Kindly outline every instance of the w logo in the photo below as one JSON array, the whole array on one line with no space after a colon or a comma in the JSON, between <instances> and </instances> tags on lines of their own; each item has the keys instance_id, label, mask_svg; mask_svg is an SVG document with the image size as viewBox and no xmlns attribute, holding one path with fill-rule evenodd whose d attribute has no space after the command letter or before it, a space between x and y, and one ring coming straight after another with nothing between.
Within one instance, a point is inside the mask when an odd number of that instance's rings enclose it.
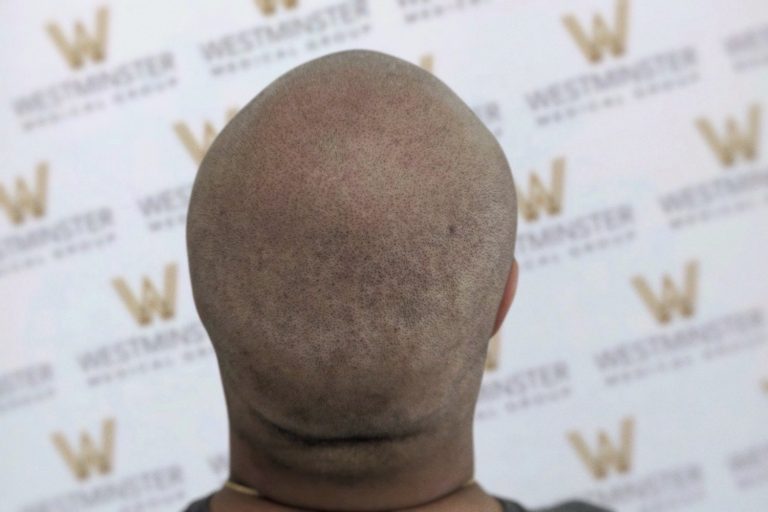
<instances>
[{"instance_id":1,"label":"w logo","mask_svg":"<svg viewBox=\"0 0 768 512\"><path fill-rule=\"evenodd\" d=\"M295 8L298 4L298 0L255 0L256 5L261 11L263 15L267 16L272 15L276 12L278 4L282 3L283 7L288 10Z\"/></svg>"},{"instance_id":2,"label":"w logo","mask_svg":"<svg viewBox=\"0 0 768 512\"><path fill-rule=\"evenodd\" d=\"M682 317L689 317L694 314L697 293L699 272L698 262L692 260L686 266L683 286L681 290L667 274L663 276L661 292L658 296L650 287L644 278L640 276L633 278L632 283L637 292L659 324L666 324L670 322L673 316L673 312L677 311Z\"/></svg>"},{"instance_id":3,"label":"w logo","mask_svg":"<svg viewBox=\"0 0 768 512\"><path fill-rule=\"evenodd\" d=\"M423 69L431 73L434 73L434 54L425 54L420 57L419 62L419 66Z\"/></svg>"},{"instance_id":4,"label":"w logo","mask_svg":"<svg viewBox=\"0 0 768 512\"><path fill-rule=\"evenodd\" d=\"M500 330L490 339L486 358L484 370L489 372L497 370L499 366L501 345Z\"/></svg>"},{"instance_id":5,"label":"w logo","mask_svg":"<svg viewBox=\"0 0 768 512\"><path fill-rule=\"evenodd\" d=\"M761 111L759 105L753 105L749 110L745 129L738 124L733 118L726 119L724 134L718 134L710 121L704 118L699 118L696 123L699 130L723 166L728 167L733 165L739 155L748 160L754 160L758 154L761 123Z\"/></svg>"},{"instance_id":6,"label":"w logo","mask_svg":"<svg viewBox=\"0 0 768 512\"><path fill-rule=\"evenodd\" d=\"M143 326L151 323L155 315L165 320L173 318L175 312L177 280L177 264L169 264L165 266L164 283L162 294L148 277L144 277L142 281L141 290L138 296L134 294L123 278L117 278L113 279L113 285L119 296L138 324Z\"/></svg>"},{"instance_id":7,"label":"w logo","mask_svg":"<svg viewBox=\"0 0 768 512\"><path fill-rule=\"evenodd\" d=\"M542 213L553 215L559 214L562 208L564 188L565 158L557 158L552 164L550 186L545 186L542 181L536 173L531 173L529 180L529 190L527 194L518 189L519 209L521 214L526 221L534 221L538 219Z\"/></svg>"},{"instance_id":8,"label":"w logo","mask_svg":"<svg viewBox=\"0 0 768 512\"><path fill-rule=\"evenodd\" d=\"M202 135L199 139L194 135L188 124L182 121L175 123L174 129L179 139L187 150L195 162L199 165L202 161L207 151L219 132L210 121L206 120L203 125ZM225 123L230 121L236 114L239 109L231 108L226 112L225 119Z\"/></svg>"},{"instance_id":9,"label":"w logo","mask_svg":"<svg viewBox=\"0 0 768 512\"><path fill-rule=\"evenodd\" d=\"M600 14L595 14L592 21L592 35L588 34L573 14L564 16L563 22L585 56L592 63L599 63L607 51L617 57L623 55L626 49L626 43L628 28L628 22L629 0L617 0L615 16L614 27L610 28L608 24Z\"/></svg>"},{"instance_id":10,"label":"w logo","mask_svg":"<svg viewBox=\"0 0 768 512\"><path fill-rule=\"evenodd\" d=\"M611 470L619 473L626 473L631 470L634 441L634 419L629 417L622 420L618 443L613 442L609 435L603 431L598 431L596 448L592 449L579 432L573 431L568 434L568 439L582 461L595 479L605 479Z\"/></svg>"},{"instance_id":11,"label":"w logo","mask_svg":"<svg viewBox=\"0 0 768 512\"><path fill-rule=\"evenodd\" d=\"M34 187L32 187L22 178L15 179L15 190L8 191L0 183L0 208L4 209L10 220L14 224L22 224L28 214L38 218L44 215L46 207L48 176L48 164L42 161L37 167Z\"/></svg>"},{"instance_id":12,"label":"w logo","mask_svg":"<svg viewBox=\"0 0 768 512\"><path fill-rule=\"evenodd\" d=\"M89 31L79 20L75 22L74 33L71 37L67 37L57 23L48 23L46 30L72 70L81 68L89 57L94 63L104 60L106 53L106 44L108 25L108 11L106 7L100 7L96 13L95 28Z\"/></svg>"},{"instance_id":13,"label":"w logo","mask_svg":"<svg viewBox=\"0 0 768 512\"><path fill-rule=\"evenodd\" d=\"M93 471L102 474L111 472L114 447L114 439L115 423L114 419L110 418L103 421L102 426L101 442L97 445L88 432L81 431L78 448L74 449L63 435L57 432L52 435L52 442L77 480L87 480Z\"/></svg>"}]
</instances>

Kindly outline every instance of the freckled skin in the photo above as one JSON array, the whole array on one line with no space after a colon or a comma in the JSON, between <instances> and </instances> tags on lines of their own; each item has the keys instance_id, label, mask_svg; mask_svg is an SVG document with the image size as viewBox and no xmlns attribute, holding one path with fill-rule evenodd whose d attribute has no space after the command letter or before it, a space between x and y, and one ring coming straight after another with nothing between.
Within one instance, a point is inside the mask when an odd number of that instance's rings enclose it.
<instances>
[{"instance_id":1,"label":"freckled skin","mask_svg":"<svg viewBox=\"0 0 768 512\"><path fill-rule=\"evenodd\" d=\"M511 288L516 220L515 192L508 164L495 138L465 104L439 80L417 66L377 52L357 50L327 55L291 70L264 89L222 131L203 160L194 185L188 217L187 240L194 300L218 356L230 419L233 472L283 503L326 510L378 510L429 501L454 488L471 468L471 425L488 342L499 321L500 306ZM422 485L402 483L408 473L421 479Z\"/></svg>"}]
</instances>

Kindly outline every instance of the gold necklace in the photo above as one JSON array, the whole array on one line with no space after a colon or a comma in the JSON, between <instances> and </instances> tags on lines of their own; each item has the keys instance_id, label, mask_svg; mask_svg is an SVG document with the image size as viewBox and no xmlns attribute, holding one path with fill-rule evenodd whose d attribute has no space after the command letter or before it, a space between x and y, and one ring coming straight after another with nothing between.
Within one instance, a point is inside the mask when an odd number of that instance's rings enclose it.
<instances>
[{"instance_id":1,"label":"gold necklace","mask_svg":"<svg viewBox=\"0 0 768 512\"><path fill-rule=\"evenodd\" d=\"M244 494L250 496L259 496L259 492L255 489L238 483L231 480L227 480L223 486L239 493ZM459 488L462 489L471 485L475 483L474 476L465 483Z\"/></svg>"},{"instance_id":2,"label":"gold necklace","mask_svg":"<svg viewBox=\"0 0 768 512\"><path fill-rule=\"evenodd\" d=\"M224 485L226 487L232 490L246 495L253 496L258 496L259 492L253 488L231 481L233 480L227 480Z\"/></svg>"}]
</instances>

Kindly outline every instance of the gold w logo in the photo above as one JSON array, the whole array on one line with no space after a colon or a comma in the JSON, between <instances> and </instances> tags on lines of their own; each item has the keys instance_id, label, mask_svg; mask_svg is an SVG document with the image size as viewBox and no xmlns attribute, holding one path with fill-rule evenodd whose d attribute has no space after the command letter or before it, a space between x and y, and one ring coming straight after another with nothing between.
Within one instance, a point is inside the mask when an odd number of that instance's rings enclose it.
<instances>
[{"instance_id":1,"label":"gold w logo","mask_svg":"<svg viewBox=\"0 0 768 512\"><path fill-rule=\"evenodd\" d=\"M420 57L419 62L419 66L430 73L434 72L434 54L425 54Z\"/></svg>"},{"instance_id":2,"label":"gold w logo","mask_svg":"<svg viewBox=\"0 0 768 512\"><path fill-rule=\"evenodd\" d=\"M625 473L631 470L634 440L634 419L629 417L622 420L619 445L615 446L609 435L602 431L598 431L597 447L594 453L578 431L571 431L567 436L570 443L577 453L579 457L593 476L597 479L604 479L612 468L619 473Z\"/></svg>"},{"instance_id":3,"label":"gold w logo","mask_svg":"<svg viewBox=\"0 0 768 512\"><path fill-rule=\"evenodd\" d=\"M95 62L100 62L105 58L108 23L108 9L104 7L99 7L96 13L96 25L93 35L89 33L83 24L79 20L75 22L74 37L69 41L61 29L56 23L50 23L45 27L48 33L72 69L77 69L83 66L85 60L89 57Z\"/></svg>"},{"instance_id":4,"label":"gold w logo","mask_svg":"<svg viewBox=\"0 0 768 512\"><path fill-rule=\"evenodd\" d=\"M485 365L485 371L493 371L498 369L499 365L501 344L500 331L499 331L490 339L489 344Z\"/></svg>"},{"instance_id":5,"label":"gold w logo","mask_svg":"<svg viewBox=\"0 0 768 512\"><path fill-rule=\"evenodd\" d=\"M214 127L212 123L206 120L204 123L202 137L198 140L194 135L188 125L182 121L175 123L174 130L182 143L196 163L200 164L206 153L219 131ZM227 110L225 117L225 123L230 121L236 114L238 109L233 107Z\"/></svg>"},{"instance_id":6,"label":"gold w logo","mask_svg":"<svg viewBox=\"0 0 768 512\"><path fill-rule=\"evenodd\" d=\"M256 5L261 11L263 15L271 15L275 13L277 9L277 4L282 3L284 8L289 9L295 8L298 4L298 0L283 0L280 2L277 0L255 0Z\"/></svg>"},{"instance_id":7,"label":"gold w logo","mask_svg":"<svg viewBox=\"0 0 768 512\"><path fill-rule=\"evenodd\" d=\"M518 190L519 206L520 212L526 221L534 221L538 219L542 211L552 215L558 214L562 209L564 186L565 164L565 159L561 157L554 160L552 164L551 177L551 185L549 189L544 185L538 175L534 171L529 178L529 191L527 196Z\"/></svg>"},{"instance_id":8,"label":"gold w logo","mask_svg":"<svg viewBox=\"0 0 768 512\"><path fill-rule=\"evenodd\" d=\"M150 279L146 277L143 278L140 298L136 297L122 278L115 278L112 282L118 294L139 325L147 325L153 321L153 313L157 313L160 317L167 320L173 317L175 313L177 278L177 266L174 262L165 266L163 294L161 294Z\"/></svg>"},{"instance_id":9,"label":"gold w logo","mask_svg":"<svg viewBox=\"0 0 768 512\"><path fill-rule=\"evenodd\" d=\"M757 155L761 124L761 113L760 106L756 104L750 107L747 122L747 128L744 132L733 118L726 119L726 128L724 136L718 135L709 120L700 117L696 122L697 127L724 167L732 166L739 154L743 155L746 159L751 160L755 159Z\"/></svg>"},{"instance_id":10,"label":"gold w logo","mask_svg":"<svg viewBox=\"0 0 768 512\"><path fill-rule=\"evenodd\" d=\"M98 447L87 431L81 431L80 436L79 450L73 449L63 434L59 432L52 434L52 440L56 448L77 480L87 480L93 471L104 475L111 471L113 458L115 423L114 419L110 418L102 421L102 433L100 446Z\"/></svg>"},{"instance_id":11,"label":"gold w logo","mask_svg":"<svg viewBox=\"0 0 768 512\"><path fill-rule=\"evenodd\" d=\"M657 297L643 277L637 276L632 279L632 284L658 323L665 324L671 321L673 311L677 310L684 318L694 315L697 292L699 269L698 262L692 261L686 265L683 291L679 290L671 278L667 275L663 276L661 296Z\"/></svg>"},{"instance_id":12,"label":"gold w logo","mask_svg":"<svg viewBox=\"0 0 768 512\"><path fill-rule=\"evenodd\" d=\"M588 60L593 63L601 62L605 50L611 53L617 58L625 53L628 27L629 0L617 0L614 26L612 30L599 13L593 16L592 25L592 36L588 35L574 15L567 15L562 18L564 24Z\"/></svg>"},{"instance_id":13,"label":"gold w logo","mask_svg":"<svg viewBox=\"0 0 768 512\"><path fill-rule=\"evenodd\" d=\"M15 180L15 198L0 183L0 205L6 212L10 220L14 224L20 224L24 222L26 213L38 218L44 215L46 207L48 176L48 163L42 162L37 165L34 189L33 191L24 179L20 177Z\"/></svg>"}]
</instances>

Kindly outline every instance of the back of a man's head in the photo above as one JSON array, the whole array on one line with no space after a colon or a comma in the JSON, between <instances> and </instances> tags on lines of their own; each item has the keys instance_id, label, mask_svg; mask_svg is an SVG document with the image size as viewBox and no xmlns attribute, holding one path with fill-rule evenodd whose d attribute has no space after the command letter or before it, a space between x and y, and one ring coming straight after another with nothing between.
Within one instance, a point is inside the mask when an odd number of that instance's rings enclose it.
<instances>
[{"instance_id":1,"label":"back of a man's head","mask_svg":"<svg viewBox=\"0 0 768 512\"><path fill-rule=\"evenodd\" d=\"M388 478L421 457L427 457L463 428L470 430L489 340L513 258L516 223L516 200L510 168L496 139L454 93L431 74L405 61L371 51L346 51L315 59L284 74L255 97L218 136L202 163L192 192L187 231L190 269L196 306L217 353L234 436L275 465L345 484Z\"/></svg>"}]
</instances>

